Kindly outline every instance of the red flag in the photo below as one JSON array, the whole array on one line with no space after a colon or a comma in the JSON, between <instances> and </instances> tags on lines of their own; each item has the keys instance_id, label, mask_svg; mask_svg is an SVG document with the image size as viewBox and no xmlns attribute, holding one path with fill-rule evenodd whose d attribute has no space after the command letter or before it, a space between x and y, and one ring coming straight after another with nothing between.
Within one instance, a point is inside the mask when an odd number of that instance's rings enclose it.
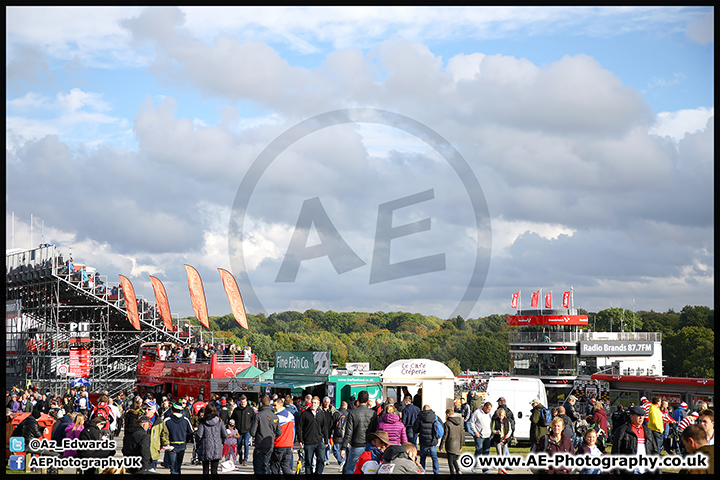
<instances>
[{"instance_id":1,"label":"red flag","mask_svg":"<svg viewBox=\"0 0 720 480\"><path fill-rule=\"evenodd\" d=\"M237 322L245 329L249 329L246 313L240 292L234 277L229 271L219 268L218 269L221 275L222 281L234 316Z\"/></svg>"},{"instance_id":2,"label":"red flag","mask_svg":"<svg viewBox=\"0 0 720 480\"><path fill-rule=\"evenodd\" d=\"M511 307L511 308L516 309L518 308L518 301L520 293L521 292L517 292L512 294Z\"/></svg>"},{"instance_id":3,"label":"red flag","mask_svg":"<svg viewBox=\"0 0 720 480\"><path fill-rule=\"evenodd\" d=\"M137 305L134 289L129 279L122 275L119 275L120 281L124 296L128 318L132 325L137 331L141 330Z\"/></svg>"},{"instance_id":4,"label":"red flag","mask_svg":"<svg viewBox=\"0 0 720 480\"><path fill-rule=\"evenodd\" d=\"M161 281L157 278L153 276L150 276L160 316L166 328L170 331L174 331L170 309L165 288Z\"/></svg>"},{"instance_id":5,"label":"red flag","mask_svg":"<svg viewBox=\"0 0 720 480\"><path fill-rule=\"evenodd\" d=\"M206 302L202 281L199 274L195 268L189 265L185 264L185 268L187 273L189 290L193 309L196 317L203 326L209 329L209 320Z\"/></svg>"},{"instance_id":6,"label":"red flag","mask_svg":"<svg viewBox=\"0 0 720 480\"><path fill-rule=\"evenodd\" d=\"M563 291L562 307L565 308L571 308L569 307L570 303L570 300L571 292L569 291L565 291L564 293Z\"/></svg>"},{"instance_id":7,"label":"red flag","mask_svg":"<svg viewBox=\"0 0 720 480\"><path fill-rule=\"evenodd\" d=\"M552 292L551 292L545 295L545 308L550 309L552 308Z\"/></svg>"},{"instance_id":8,"label":"red flag","mask_svg":"<svg viewBox=\"0 0 720 480\"><path fill-rule=\"evenodd\" d=\"M538 307L539 303L540 290L535 292L533 292L531 298L531 307L536 308Z\"/></svg>"}]
</instances>

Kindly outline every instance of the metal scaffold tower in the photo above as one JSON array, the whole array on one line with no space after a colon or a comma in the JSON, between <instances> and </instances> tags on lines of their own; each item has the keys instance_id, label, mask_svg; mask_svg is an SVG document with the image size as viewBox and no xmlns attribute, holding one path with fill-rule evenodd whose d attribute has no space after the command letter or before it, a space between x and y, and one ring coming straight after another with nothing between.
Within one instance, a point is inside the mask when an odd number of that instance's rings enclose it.
<instances>
[{"instance_id":1,"label":"metal scaffold tower","mask_svg":"<svg viewBox=\"0 0 720 480\"><path fill-rule=\"evenodd\" d=\"M113 396L125 389L132 389L135 379L138 352L141 342L166 341L182 343L176 332L169 332L157 315L157 309L142 298L138 297L141 331L135 330L128 319L122 292L117 283L108 283L106 277L96 275L92 267L75 264L71 267L56 250L55 246L46 244L34 249L6 252L6 386L31 384L45 390L63 392L74 376L86 376L91 383L91 391L107 391Z\"/></svg>"}]
</instances>

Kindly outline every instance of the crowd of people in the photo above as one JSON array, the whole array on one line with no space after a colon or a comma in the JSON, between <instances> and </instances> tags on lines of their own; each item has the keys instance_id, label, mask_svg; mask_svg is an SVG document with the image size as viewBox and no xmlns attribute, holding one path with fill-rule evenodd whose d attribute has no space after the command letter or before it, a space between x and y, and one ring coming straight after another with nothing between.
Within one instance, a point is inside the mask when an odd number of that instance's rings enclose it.
<instances>
[{"instance_id":1,"label":"crowd of people","mask_svg":"<svg viewBox=\"0 0 720 480\"><path fill-rule=\"evenodd\" d=\"M332 460L339 468L334 472L347 474L424 473L429 456L428 473L438 474L440 470L438 452L445 451L451 475L460 473L459 459L467 433L473 438L475 455L488 456L493 448L497 455L507 455L514 440L516 418L502 397L492 402L481 392L473 390L455 399L454 408L445 410L445 421L428 405L421 405L408 393L399 403L393 398L372 401L364 390L335 409L329 397L280 395L262 396L256 405L243 394L173 398L166 393L137 391L114 399L105 392L92 404L86 387L69 388L62 394L15 387L7 393L7 413L31 412L12 434L24 435L26 442L43 434L37 420L45 413L56 419L51 436L58 444L65 438L92 439L123 437L122 455L141 457L141 467L127 473L153 473L164 467L172 474L181 474L184 461L189 457L191 464L202 465L204 476L216 478L220 472L233 472L251 461L254 474L322 474ZM712 458L710 472L714 472L714 412L702 403L691 412L684 402L673 411L658 397L624 408L620 406L609 417L603 402L592 399L581 409L574 395L570 395L561 406L549 408L536 399L532 400L530 439L533 452L597 455L620 454L658 454L664 449L670 454L704 452ZM114 450L67 450L62 455L83 458L101 458L116 455ZM664 434L669 427L677 433L677 446L672 443L673 434ZM562 468L551 468L548 473L570 473ZM97 472L91 469L77 473L90 475ZM579 473L601 473L588 468Z\"/></svg>"}]
</instances>

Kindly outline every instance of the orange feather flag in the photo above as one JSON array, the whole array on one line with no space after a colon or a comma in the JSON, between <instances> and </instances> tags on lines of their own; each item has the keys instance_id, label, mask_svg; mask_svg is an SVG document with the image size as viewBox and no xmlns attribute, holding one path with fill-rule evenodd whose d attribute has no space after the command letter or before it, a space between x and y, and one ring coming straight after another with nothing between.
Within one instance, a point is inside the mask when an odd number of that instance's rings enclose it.
<instances>
[{"instance_id":1,"label":"orange feather flag","mask_svg":"<svg viewBox=\"0 0 720 480\"><path fill-rule=\"evenodd\" d=\"M245 308L242 299L237 283L233 275L229 271L219 268L217 269L220 273L225 290L228 299L234 316L237 322L245 329L249 329Z\"/></svg>"},{"instance_id":2,"label":"orange feather flag","mask_svg":"<svg viewBox=\"0 0 720 480\"><path fill-rule=\"evenodd\" d=\"M193 309L196 317L203 326L209 329L209 320L206 301L202 281L199 274L195 268L189 265L185 264L188 279L188 283L191 299Z\"/></svg>"},{"instance_id":3,"label":"orange feather flag","mask_svg":"<svg viewBox=\"0 0 720 480\"><path fill-rule=\"evenodd\" d=\"M137 331L141 330L136 298L133 286L128 278L122 275L119 275L125 301L128 318L132 325Z\"/></svg>"},{"instance_id":4,"label":"orange feather flag","mask_svg":"<svg viewBox=\"0 0 720 480\"><path fill-rule=\"evenodd\" d=\"M150 276L160 316L166 328L170 331L174 331L170 309L165 288L161 281L157 278L153 276Z\"/></svg>"}]
</instances>

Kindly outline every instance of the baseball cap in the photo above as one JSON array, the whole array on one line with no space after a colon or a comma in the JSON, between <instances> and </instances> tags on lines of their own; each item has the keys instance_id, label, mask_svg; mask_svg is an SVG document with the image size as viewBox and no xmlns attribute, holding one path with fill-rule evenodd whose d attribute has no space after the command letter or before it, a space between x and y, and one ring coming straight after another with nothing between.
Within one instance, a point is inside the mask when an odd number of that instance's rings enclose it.
<instances>
[{"instance_id":1,"label":"baseball cap","mask_svg":"<svg viewBox=\"0 0 720 480\"><path fill-rule=\"evenodd\" d=\"M575 401L577 401L577 397L576 397L573 395L569 395L568 398L568 400Z\"/></svg>"},{"instance_id":2,"label":"baseball cap","mask_svg":"<svg viewBox=\"0 0 720 480\"><path fill-rule=\"evenodd\" d=\"M158 405L153 401L146 401L145 403L147 406L156 410L158 409Z\"/></svg>"},{"instance_id":3,"label":"baseball cap","mask_svg":"<svg viewBox=\"0 0 720 480\"><path fill-rule=\"evenodd\" d=\"M150 420L148 416L147 415L143 415L139 418L138 422L139 424L146 423L150 423Z\"/></svg>"},{"instance_id":4,"label":"baseball cap","mask_svg":"<svg viewBox=\"0 0 720 480\"><path fill-rule=\"evenodd\" d=\"M634 406L630 408L629 407L628 413L633 414L641 416L645 416L646 414L643 408L639 406Z\"/></svg>"}]
</instances>

